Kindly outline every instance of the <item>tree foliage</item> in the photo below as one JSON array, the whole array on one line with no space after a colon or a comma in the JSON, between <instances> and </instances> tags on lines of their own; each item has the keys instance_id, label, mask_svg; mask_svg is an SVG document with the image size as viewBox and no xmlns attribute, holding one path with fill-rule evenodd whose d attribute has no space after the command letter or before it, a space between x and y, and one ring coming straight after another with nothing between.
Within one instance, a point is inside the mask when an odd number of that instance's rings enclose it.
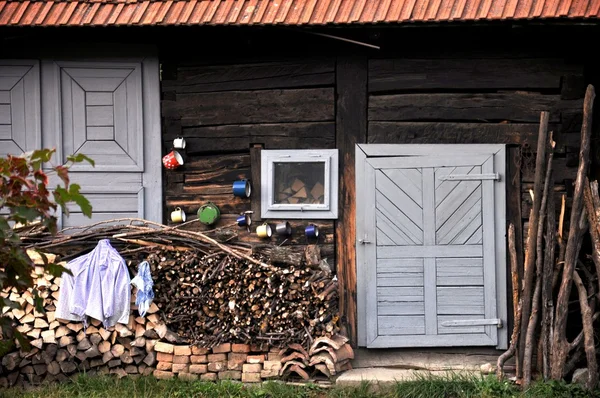
<instances>
[{"instance_id":1,"label":"tree foliage","mask_svg":"<svg viewBox=\"0 0 600 398\"><path fill-rule=\"evenodd\" d=\"M33 263L22 244L20 235L22 227L34 223L42 224L53 236L57 231L57 211L69 214L67 204L74 203L79 206L84 216L91 217L92 207L88 200L80 193L80 186L69 181L69 168L74 164L86 161L94 167L94 161L83 154L69 156L66 163L54 166L50 163L56 149L42 149L25 153L19 156L10 155L0 159L0 290L4 291L15 290L19 293L31 288L36 311L44 312L42 300L34 286ZM18 330L14 329L11 319L5 315L0 316L0 357L13 348L16 339L24 349L29 349L29 342ZM60 276L66 269L56 264L49 264L43 253L39 253L45 264L45 271L55 276ZM0 298L0 307L4 315L7 308L21 308L20 304L8 298ZM62 182L51 193L48 186L50 174L55 174Z\"/></svg>"}]
</instances>

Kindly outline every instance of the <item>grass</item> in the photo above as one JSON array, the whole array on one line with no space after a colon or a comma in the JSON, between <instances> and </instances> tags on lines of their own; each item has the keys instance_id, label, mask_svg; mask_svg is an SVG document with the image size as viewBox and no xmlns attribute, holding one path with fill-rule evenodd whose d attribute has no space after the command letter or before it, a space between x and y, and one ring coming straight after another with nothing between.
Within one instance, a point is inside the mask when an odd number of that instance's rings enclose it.
<instances>
[{"instance_id":1,"label":"grass","mask_svg":"<svg viewBox=\"0 0 600 398\"><path fill-rule=\"evenodd\" d=\"M376 389L367 382L358 386L342 388L336 387L325 389L313 384L301 386L285 384L280 382L268 382L261 385L246 385L236 382L188 382L176 380L157 380L152 377L143 377L118 379L111 377L92 377L81 375L71 382L43 386L28 390L16 389L0 390L0 398L67 398L74 397L97 398L171 398L186 397L209 398L385 398L497 398L600 398L600 391L588 392L580 386L561 382L535 383L529 390L522 392L512 382L504 381L500 382L493 376L483 377L452 375L444 378L419 376L415 381L403 382L384 389Z\"/></svg>"}]
</instances>

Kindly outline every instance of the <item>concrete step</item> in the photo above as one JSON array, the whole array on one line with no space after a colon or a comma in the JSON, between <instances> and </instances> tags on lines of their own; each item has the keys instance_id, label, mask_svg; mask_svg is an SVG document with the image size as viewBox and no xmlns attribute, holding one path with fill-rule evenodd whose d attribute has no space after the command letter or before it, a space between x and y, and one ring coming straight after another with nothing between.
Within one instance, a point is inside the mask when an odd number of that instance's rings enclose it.
<instances>
[{"instance_id":1,"label":"concrete step","mask_svg":"<svg viewBox=\"0 0 600 398\"><path fill-rule=\"evenodd\" d=\"M367 381L376 386L383 386L392 385L397 382L417 380L419 376L430 376L446 377L452 374L480 375L480 372L462 370L448 371L432 371L409 369L387 368L376 367L372 368L359 368L346 371L341 374L336 380L336 385L341 386L347 386L352 387L360 385L363 381Z\"/></svg>"}]
</instances>

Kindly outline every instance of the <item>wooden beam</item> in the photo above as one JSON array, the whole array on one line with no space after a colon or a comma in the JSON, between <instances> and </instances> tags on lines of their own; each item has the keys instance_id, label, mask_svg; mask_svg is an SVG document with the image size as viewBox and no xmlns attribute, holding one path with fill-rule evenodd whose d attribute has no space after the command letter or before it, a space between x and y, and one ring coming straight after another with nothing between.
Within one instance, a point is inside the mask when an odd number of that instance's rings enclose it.
<instances>
[{"instance_id":1,"label":"wooden beam","mask_svg":"<svg viewBox=\"0 0 600 398\"><path fill-rule=\"evenodd\" d=\"M355 143L365 143L367 138L367 61L365 57L359 56L339 57L336 66L336 86L337 90L336 109L336 145L339 150L339 157L341 174L340 183L338 219L336 223L336 253L337 273L339 280L339 304L341 317L342 331L346 333L353 347L357 347L356 288L356 261L355 244L356 238L355 209Z\"/></svg>"}]
</instances>

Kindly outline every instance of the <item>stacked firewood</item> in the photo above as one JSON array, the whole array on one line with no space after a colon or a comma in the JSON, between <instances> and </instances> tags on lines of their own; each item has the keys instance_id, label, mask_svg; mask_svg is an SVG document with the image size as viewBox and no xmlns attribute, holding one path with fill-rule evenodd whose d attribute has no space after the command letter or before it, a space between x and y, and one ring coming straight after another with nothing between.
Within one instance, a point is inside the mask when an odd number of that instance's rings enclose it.
<instances>
[{"instance_id":1,"label":"stacked firewood","mask_svg":"<svg viewBox=\"0 0 600 398\"><path fill-rule=\"evenodd\" d=\"M43 272L43 266L37 266L35 272L35 286L42 301L45 313L36 311L33 290L28 290L19 295L16 290L0 292L2 298L10 298L21 305L21 308L3 307L2 315L11 319L17 330L24 334L29 340L30 348L9 353L2 358L0 370L0 387L6 387L18 384L38 384L42 382L63 381L73 374L85 371L89 373L115 374L121 377L131 374L150 374L154 369L156 358L153 348L154 344L161 338L177 340L176 336L168 331L166 325L159 319L157 305L152 305L146 317L135 317L135 296L132 297L132 312L128 325L118 324L106 330L100 321L92 319L86 328L82 322L76 323L54 318L61 280ZM30 252L30 256L36 257L35 253ZM52 259L53 255L46 255Z\"/></svg>"},{"instance_id":2,"label":"stacked firewood","mask_svg":"<svg viewBox=\"0 0 600 398\"><path fill-rule=\"evenodd\" d=\"M297 343L308 347L308 342L314 338L338 332L337 297L337 280L324 270L307 267L303 265L265 268L225 253L216 253L205 255L193 251L183 252L172 252L162 251L147 256L155 280L155 300L168 327L190 343L197 343L209 347L225 342L254 343L266 342L281 347L289 343Z\"/></svg>"},{"instance_id":3,"label":"stacked firewood","mask_svg":"<svg viewBox=\"0 0 600 398\"><path fill-rule=\"evenodd\" d=\"M296 178L289 184L278 184L279 189L277 195L277 203L288 204L320 204L324 203L324 185L318 181L308 187L303 180Z\"/></svg>"},{"instance_id":4,"label":"stacked firewood","mask_svg":"<svg viewBox=\"0 0 600 398\"><path fill-rule=\"evenodd\" d=\"M553 172L553 145L552 132L548 132L549 112L542 112L537 149L534 186L531 192L532 206L530 213L524 256L524 264L518 264L514 224L509 227L509 246L512 276L513 306L515 321L509 350L498 359L498 376L502 377L505 361L514 355L516 359L516 374L518 382L526 386L534 379L536 370L542 378L560 380L571 376L574 369L586 362L585 383L591 390L598 384L598 371L596 347L597 341L594 324L600 316L598 299L600 275L600 200L597 183L588 181L592 124L592 111L595 95L594 86L588 86L583 107L583 119L577 177L574 183L570 216L563 196L560 211L555 210Z\"/></svg>"},{"instance_id":5,"label":"stacked firewood","mask_svg":"<svg viewBox=\"0 0 600 398\"><path fill-rule=\"evenodd\" d=\"M314 340L309 350L305 350L304 347L298 344L290 344L279 352L281 359L282 366L279 372L279 375L286 378L293 377L299 377L304 380L308 380L315 377L325 376L328 380L338 373L352 368L350 360L354 358L354 352L346 337L339 335L335 335L332 337L320 337Z\"/></svg>"}]
</instances>

